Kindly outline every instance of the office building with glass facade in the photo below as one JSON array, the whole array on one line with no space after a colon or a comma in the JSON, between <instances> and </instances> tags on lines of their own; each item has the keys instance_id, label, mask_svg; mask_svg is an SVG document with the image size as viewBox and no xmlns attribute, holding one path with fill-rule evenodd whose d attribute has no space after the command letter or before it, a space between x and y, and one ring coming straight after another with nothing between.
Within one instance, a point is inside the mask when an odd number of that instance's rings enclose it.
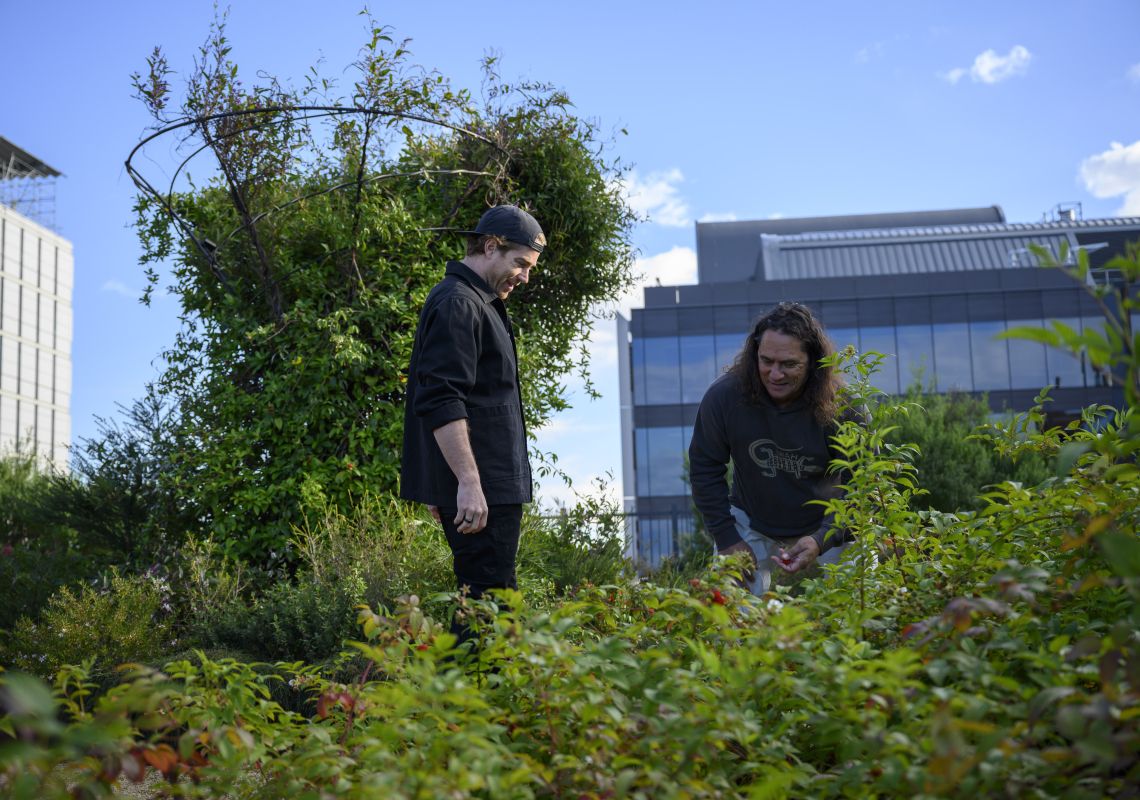
<instances>
[{"instance_id":1,"label":"office building with glass facade","mask_svg":"<svg viewBox=\"0 0 1140 800\"><path fill-rule=\"evenodd\" d=\"M740 349L752 321L781 299L807 303L824 323L837 347L847 345L888 354L875 383L886 393L898 393L918 379L940 391L986 393L993 410L1026 410L1042 387L1051 386L1055 414L1074 414L1091 403L1119 404L1122 394L1084 361L1025 340L994 338L1008 328L1061 320L1075 329L1102 324L1099 309L1083 288L1059 270L1041 268L1029 245L1041 245L1054 253L1088 251L1096 280L1112 280L1102 266L1129 241L1140 240L1140 218L1082 220L1069 211L1043 223L1007 223L999 207L932 212L697 224L698 284L645 289L645 307L618 321L622 377L623 470L626 510L636 515L629 555L650 566L674 551L679 537L692 528L693 515L685 474L685 455L699 403L708 385L730 364Z\"/></svg>"}]
</instances>

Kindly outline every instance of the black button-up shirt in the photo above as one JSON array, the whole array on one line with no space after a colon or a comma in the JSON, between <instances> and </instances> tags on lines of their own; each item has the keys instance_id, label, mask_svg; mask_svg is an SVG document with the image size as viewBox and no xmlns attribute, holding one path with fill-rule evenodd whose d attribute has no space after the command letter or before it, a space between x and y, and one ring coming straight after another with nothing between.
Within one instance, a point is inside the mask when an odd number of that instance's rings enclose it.
<instances>
[{"instance_id":1,"label":"black button-up shirt","mask_svg":"<svg viewBox=\"0 0 1140 800\"><path fill-rule=\"evenodd\" d=\"M459 483L435 441L434 430L458 419L467 419L471 444L486 501L489 505L531 502L532 483L518 377L517 356L511 324L503 302L481 277L460 261L448 262L444 279L429 292L419 319L408 375L400 495L406 499L449 508L455 506Z\"/></svg>"}]
</instances>

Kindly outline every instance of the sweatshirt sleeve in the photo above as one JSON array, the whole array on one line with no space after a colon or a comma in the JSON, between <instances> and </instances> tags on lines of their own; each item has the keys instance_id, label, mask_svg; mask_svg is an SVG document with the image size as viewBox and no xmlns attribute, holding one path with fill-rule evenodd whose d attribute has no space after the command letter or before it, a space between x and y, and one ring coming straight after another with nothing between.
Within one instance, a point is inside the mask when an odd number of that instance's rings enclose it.
<instances>
[{"instance_id":1,"label":"sweatshirt sleeve","mask_svg":"<svg viewBox=\"0 0 1140 800\"><path fill-rule=\"evenodd\" d=\"M723 398L715 383L701 400L689 448L689 466L691 487L694 502L718 548L722 550L741 541L730 511L729 489L727 481L727 470L731 454L725 419L726 408Z\"/></svg>"},{"instance_id":2,"label":"sweatshirt sleeve","mask_svg":"<svg viewBox=\"0 0 1140 800\"><path fill-rule=\"evenodd\" d=\"M834 527L834 515L828 512L823 518L820 526L812 536L817 542L819 546L821 555L844 541L845 537L845 532Z\"/></svg>"}]
</instances>

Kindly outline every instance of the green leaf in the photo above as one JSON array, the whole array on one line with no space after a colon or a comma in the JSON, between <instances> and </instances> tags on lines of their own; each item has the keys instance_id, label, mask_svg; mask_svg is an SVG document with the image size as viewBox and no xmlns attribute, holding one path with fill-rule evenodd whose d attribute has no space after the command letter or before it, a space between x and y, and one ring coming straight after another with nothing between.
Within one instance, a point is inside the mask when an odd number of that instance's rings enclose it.
<instances>
[{"instance_id":1,"label":"green leaf","mask_svg":"<svg viewBox=\"0 0 1140 800\"><path fill-rule=\"evenodd\" d=\"M1058 455L1055 473L1058 477L1065 477L1069 475L1078 459L1083 455L1089 452L1092 448L1091 442L1085 441L1067 442L1061 447Z\"/></svg>"},{"instance_id":2,"label":"green leaf","mask_svg":"<svg viewBox=\"0 0 1140 800\"><path fill-rule=\"evenodd\" d=\"M1046 710L1065 698L1077 693L1077 689L1067 686L1053 686L1045 689L1037 693L1029 703L1028 708L1028 721L1031 725L1042 717Z\"/></svg>"},{"instance_id":3,"label":"green leaf","mask_svg":"<svg viewBox=\"0 0 1140 800\"><path fill-rule=\"evenodd\" d=\"M1140 577L1140 540L1135 533L1117 530L1102 533L1096 537L1096 541L1104 553L1109 566L1118 576L1128 578Z\"/></svg>"},{"instance_id":4,"label":"green leaf","mask_svg":"<svg viewBox=\"0 0 1140 800\"><path fill-rule=\"evenodd\" d=\"M1017 326L995 335L994 339L1024 339L1049 345L1056 346L1060 344L1060 339L1055 331L1043 328L1024 326Z\"/></svg>"}]
</instances>

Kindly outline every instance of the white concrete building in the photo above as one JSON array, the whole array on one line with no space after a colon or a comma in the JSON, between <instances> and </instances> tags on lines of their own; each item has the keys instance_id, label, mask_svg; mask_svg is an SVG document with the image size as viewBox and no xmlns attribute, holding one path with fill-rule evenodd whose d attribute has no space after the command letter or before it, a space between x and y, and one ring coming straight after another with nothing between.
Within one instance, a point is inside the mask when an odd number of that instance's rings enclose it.
<instances>
[{"instance_id":1,"label":"white concrete building","mask_svg":"<svg viewBox=\"0 0 1140 800\"><path fill-rule=\"evenodd\" d=\"M34 453L42 468L67 470L71 430L70 402L72 373L71 357L72 325L73 253L71 242L17 210L17 205L0 202L0 454ZM18 171L20 156L31 157L8 142L0 138L0 181L36 179Z\"/></svg>"}]
</instances>

